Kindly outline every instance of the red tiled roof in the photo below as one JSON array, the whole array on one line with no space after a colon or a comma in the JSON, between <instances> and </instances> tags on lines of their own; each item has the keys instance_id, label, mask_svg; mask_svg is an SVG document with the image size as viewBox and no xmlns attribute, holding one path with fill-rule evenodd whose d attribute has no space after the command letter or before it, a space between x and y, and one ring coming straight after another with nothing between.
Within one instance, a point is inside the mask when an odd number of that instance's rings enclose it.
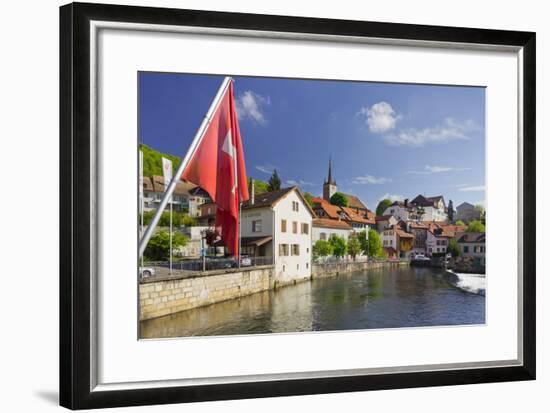
<instances>
[{"instance_id":1,"label":"red tiled roof","mask_svg":"<svg viewBox=\"0 0 550 413\"><path fill-rule=\"evenodd\" d=\"M312 199L312 200L314 204L314 209L319 208L323 209L323 210L330 218L334 219L338 219L339 217L339 207L331 204L327 201L325 199L316 197Z\"/></svg>"},{"instance_id":2,"label":"red tiled roof","mask_svg":"<svg viewBox=\"0 0 550 413\"><path fill-rule=\"evenodd\" d=\"M339 220L333 219L319 218L313 219L312 224L313 227L331 228L338 229L346 229L351 230L352 228L347 222Z\"/></svg>"},{"instance_id":3,"label":"red tiled roof","mask_svg":"<svg viewBox=\"0 0 550 413\"><path fill-rule=\"evenodd\" d=\"M376 216L375 219L376 222L382 221L386 221L390 219L394 215L384 215L380 216Z\"/></svg>"},{"instance_id":4,"label":"red tiled roof","mask_svg":"<svg viewBox=\"0 0 550 413\"><path fill-rule=\"evenodd\" d=\"M343 194L347 199L348 203L348 207L357 208L366 210L367 208L357 196L344 193Z\"/></svg>"},{"instance_id":5,"label":"red tiled roof","mask_svg":"<svg viewBox=\"0 0 550 413\"><path fill-rule=\"evenodd\" d=\"M354 209L347 207L341 207L341 211L342 209L350 219L350 221L365 224L370 224L371 222L363 216L355 211Z\"/></svg>"}]
</instances>

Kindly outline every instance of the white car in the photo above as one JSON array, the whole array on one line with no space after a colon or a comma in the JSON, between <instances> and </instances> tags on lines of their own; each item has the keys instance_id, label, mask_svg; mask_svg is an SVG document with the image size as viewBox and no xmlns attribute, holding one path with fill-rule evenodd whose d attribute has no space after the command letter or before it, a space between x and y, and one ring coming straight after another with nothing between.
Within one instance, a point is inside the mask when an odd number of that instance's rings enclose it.
<instances>
[{"instance_id":1,"label":"white car","mask_svg":"<svg viewBox=\"0 0 550 413\"><path fill-rule=\"evenodd\" d=\"M427 257L423 254L417 254L414 256L414 260L417 261L430 261L430 258Z\"/></svg>"},{"instance_id":2,"label":"white car","mask_svg":"<svg viewBox=\"0 0 550 413\"><path fill-rule=\"evenodd\" d=\"M148 278L155 275L155 268L153 267L139 267L139 274L140 278Z\"/></svg>"}]
</instances>

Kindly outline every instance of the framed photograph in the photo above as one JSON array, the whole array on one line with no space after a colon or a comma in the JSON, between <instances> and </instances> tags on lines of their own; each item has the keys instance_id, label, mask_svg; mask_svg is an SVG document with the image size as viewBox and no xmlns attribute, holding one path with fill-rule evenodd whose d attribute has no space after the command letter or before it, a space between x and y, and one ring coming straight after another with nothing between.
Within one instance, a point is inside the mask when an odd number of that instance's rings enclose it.
<instances>
[{"instance_id":1,"label":"framed photograph","mask_svg":"<svg viewBox=\"0 0 550 413\"><path fill-rule=\"evenodd\" d=\"M281 396L535 379L535 33L525 32L109 5L73 3L60 8L60 404L75 409Z\"/></svg>"}]
</instances>

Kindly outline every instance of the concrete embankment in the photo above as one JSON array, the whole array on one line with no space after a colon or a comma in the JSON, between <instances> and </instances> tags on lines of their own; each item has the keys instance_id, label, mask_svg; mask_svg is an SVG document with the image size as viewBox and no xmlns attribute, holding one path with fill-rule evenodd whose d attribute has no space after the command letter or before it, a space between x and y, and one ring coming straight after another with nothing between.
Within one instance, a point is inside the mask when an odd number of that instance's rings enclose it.
<instances>
[{"instance_id":1,"label":"concrete embankment","mask_svg":"<svg viewBox=\"0 0 550 413\"><path fill-rule=\"evenodd\" d=\"M241 297L274 288L277 284L274 279L274 266L262 266L243 269L230 269L210 271L193 275L184 275L150 279L142 282L139 287L140 320L145 320L173 314L182 311ZM313 264L311 278L321 278L378 268L389 268L408 264L408 262L391 261L361 262L330 262ZM304 280L295 280L299 282Z\"/></svg>"}]
</instances>

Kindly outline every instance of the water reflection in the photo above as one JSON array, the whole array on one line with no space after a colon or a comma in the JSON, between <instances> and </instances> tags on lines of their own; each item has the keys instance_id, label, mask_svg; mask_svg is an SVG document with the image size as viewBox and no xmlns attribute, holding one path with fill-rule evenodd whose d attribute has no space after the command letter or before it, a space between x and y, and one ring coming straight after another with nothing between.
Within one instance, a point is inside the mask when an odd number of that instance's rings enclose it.
<instances>
[{"instance_id":1,"label":"water reflection","mask_svg":"<svg viewBox=\"0 0 550 413\"><path fill-rule=\"evenodd\" d=\"M427 268L410 268L406 267L354 273L302 283L274 291L267 291L249 296L142 322L141 327L141 337L148 338L291 332L378 328L478 324L485 323L485 297L464 292L452 285L444 272Z\"/></svg>"}]
</instances>

